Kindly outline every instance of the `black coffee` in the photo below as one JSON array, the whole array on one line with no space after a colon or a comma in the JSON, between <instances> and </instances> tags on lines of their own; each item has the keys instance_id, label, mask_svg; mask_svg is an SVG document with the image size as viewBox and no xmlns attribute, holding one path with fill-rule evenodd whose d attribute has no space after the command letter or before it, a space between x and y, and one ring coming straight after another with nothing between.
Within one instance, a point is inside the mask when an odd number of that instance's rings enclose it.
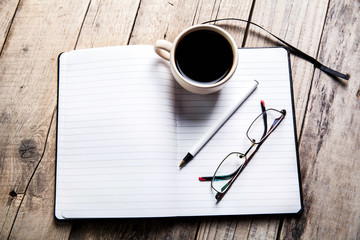
<instances>
[{"instance_id":1,"label":"black coffee","mask_svg":"<svg viewBox=\"0 0 360 240\"><path fill-rule=\"evenodd\" d=\"M203 83L214 83L223 79L231 69L233 62L233 52L230 44L224 37L217 33L207 30L198 30L187 35L180 40L175 52L175 62L178 69L183 76L191 80Z\"/></svg>"}]
</instances>

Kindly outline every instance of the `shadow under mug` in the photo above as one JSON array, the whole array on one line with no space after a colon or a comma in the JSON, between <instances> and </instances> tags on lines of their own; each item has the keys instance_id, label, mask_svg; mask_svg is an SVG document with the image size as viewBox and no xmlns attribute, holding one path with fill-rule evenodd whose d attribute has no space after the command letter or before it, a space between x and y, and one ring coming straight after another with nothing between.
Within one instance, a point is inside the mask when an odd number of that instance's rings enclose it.
<instances>
[{"instance_id":1,"label":"shadow under mug","mask_svg":"<svg viewBox=\"0 0 360 240\"><path fill-rule=\"evenodd\" d=\"M203 24L190 27L182 31L176 38L173 43L165 40L157 40L154 46L155 52L161 57L170 62L170 69L175 79L182 87L191 92L198 94L209 94L220 90L224 85L232 76L235 71L238 64L238 52L236 44L230 34L221 28L216 26Z\"/></svg>"}]
</instances>

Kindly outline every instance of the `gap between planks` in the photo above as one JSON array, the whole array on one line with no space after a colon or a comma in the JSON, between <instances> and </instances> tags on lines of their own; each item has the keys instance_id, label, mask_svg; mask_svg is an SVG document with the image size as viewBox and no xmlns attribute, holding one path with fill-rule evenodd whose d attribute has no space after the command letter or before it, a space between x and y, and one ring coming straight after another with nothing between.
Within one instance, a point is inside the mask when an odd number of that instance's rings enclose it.
<instances>
[{"instance_id":1,"label":"gap between planks","mask_svg":"<svg viewBox=\"0 0 360 240\"><path fill-rule=\"evenodd\" d=\"M4 41L1 47L0 54L0 58L2 54L8 38L10 31L10 30L12 26L17 12L20 4L21 2L21 0L19 0L15 9L7 30L6 29L6 33Z\"/></svg>"}]
</instances>

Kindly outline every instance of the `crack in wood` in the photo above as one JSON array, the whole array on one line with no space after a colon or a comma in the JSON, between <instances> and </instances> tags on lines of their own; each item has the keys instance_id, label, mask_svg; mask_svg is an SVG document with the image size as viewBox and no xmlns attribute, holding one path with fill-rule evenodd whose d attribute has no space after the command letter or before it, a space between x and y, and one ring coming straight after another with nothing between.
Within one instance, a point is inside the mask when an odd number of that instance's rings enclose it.
<instances>
[{"instance_id":1,"label":"crack in wood","mask_svg":"<svg viewBox=\"0 0 360 240\"><path fill-rule=\"evenodd\" d=\"M316 68L314 66L313 72L310 83L310 85L308 93L306 102L305 107L304 115L300 126L300 132L298 138L298 143L300 144L302 137L304 128L304 124L306 120L308 111L310 106L309 107L310 99L311 95L313 86L315 84L315 80L314 82ZM319 59L321 44L324 34L326 22L327 17L329 13L330 3L330 1L329 0L324 18L324 22L323 26L321 30L321 34L317 45L317 51L315 57L315 59Z\"/></svg>"},{"instance_id":2,"label":"crack in wood","mask_svg":"<svg viewBox=\"0 0 360 240\"><path fill-rule=\"evenodd\" d=\"M201 224L201 222L199 221L197 221L197 228L194 235L194 240L196 240L198 237L199 232Z\"/></svg>"},{"instance_id":3,"label":"crack in wood","mask_svg":"<svg viewBox=\"0 0 360 240\"><path fill-rule=\"evenodd\" d=\"M136 23L138 16L141 6L142 1L140 0L138 6L134 19L130 33L128 38L127 45L131 44L130 43L130 39L131 41L132 36Z\"/></svg>"},{"instance_id":4,"label":"crack in wood","mask_svg":"<svg viewBox=\"0 0 360 240\"><path fill-rule=\"evenodd\" d=\"M243 41L241 47L244 48L246 44L247 37L249 32L250 25L251 19L252 21L252 16L254 11L256 0L253 0L250 10L248 18L248 21L245 29Z\"/></svg>"},{"instance_id":5,"label":"crack in wood","mask_svg":"<svg viewBox=\"0 0 360 240\"><path fill-rule=\"evenodd\" d=\"M219 18L218 17L218 15L220 11L221 1L220 2L217 9L215 11L217 1L216 0L213 6L213 8L211 14L211 19L208 20L215 19ZM213 13L216 12L215 17L214 19L213 17ZM215 26L215 23L214 24Z\"/></svg>"},{"instance_id":6,"label":"crack in wood","mask_svg":"<svg viewBox=\"0 0 360 240\"><path fill-rule=\"evenodd\" d=\"M197 14L199 7L200 0L198 0L196 8L194 12L193 21L192 19L192 24L190 25L194 25Z\"/></svg>"},{"instance_id":7,"label":"crack in wood","mask_svg":"<svg viewBox=\"0 0 360 240\"><path fill-rule=\"evenodd\" d=\"M84 15L82 23L80 27L78 35L75 42L74 49L76 49L78 42L80 38L81 33L85 22L85 20L89 11L90 7L92 1L90 0L88 4L87 8Z\"/></svg>"},{"instance_id":8,"label":"crack in wood","mask_svg":"<svg viewBox=\"0 0 360 240\"><path fill-rule=\"evenodd\" d=\"M18 11L19 6L21 2L21 0L19 0L17 5L14 11L14 13L9 24L8 23L8 27L6 31L6 35L2 46L1 47L0 52L0 56L1 56L4 49L9 36L10 30L13 24L16 14Z\"/></svg>"}]
</instances>

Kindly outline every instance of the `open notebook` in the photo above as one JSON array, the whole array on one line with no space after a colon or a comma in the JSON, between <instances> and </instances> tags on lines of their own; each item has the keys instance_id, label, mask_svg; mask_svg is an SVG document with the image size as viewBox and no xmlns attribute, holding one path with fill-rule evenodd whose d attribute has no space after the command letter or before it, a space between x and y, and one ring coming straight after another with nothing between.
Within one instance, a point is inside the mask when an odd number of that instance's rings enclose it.
<instances>
[{"instance_id":1,"label":"open notebook","mask_svg":"<svg viewBox=\"0 0 360 240\"><path fill-rule=\"evenodd\" d=\"M155 54L152 46L121 46L104 48L77 50L61 54L59 58L59 80L55 216L59 219L92 218L115 218L218 215L298 213L302 208L291 80L288 53L284 48L267 48L239 49L239 65L235 74L227 85L219 92L208 95L195 95L181 88L172 77L168 63ZM232 151L245 151L251 145L245 134L253 119L261 113L260 100L264 100L267 108L286 109L287 114L284 120L266 141L223 199L217 205L209 182L199 182L198 176L211 176L222 159ZM218 118L247 89L255 78L259 83L258 87L201 151L182 170L178 167L185 154Z\"/></svg>"}]
</instances>

